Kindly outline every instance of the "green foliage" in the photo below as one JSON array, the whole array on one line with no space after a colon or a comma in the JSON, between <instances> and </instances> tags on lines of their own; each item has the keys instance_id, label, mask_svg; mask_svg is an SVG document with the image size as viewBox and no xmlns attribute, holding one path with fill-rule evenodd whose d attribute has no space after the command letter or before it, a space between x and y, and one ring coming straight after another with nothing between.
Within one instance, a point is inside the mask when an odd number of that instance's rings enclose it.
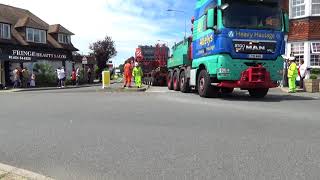
<instances>
[{"instance_id":1,"label":"green foliage","mask_svg":"<svg viewBox=\"0 0 320 180\"><path fill-rule=\"evenodd\" d=\"M119 65L120 73L122 74L124 71L124 64L120 64L122 65Z\"/></svg>"},{"instance_id":2,"label":"green foliage","mask_svg":"<svg viewBox=\"0 0 320 180\"><path fill-rule=\"evenodd\" d=\"M320 69L312 69L311 72L311 74L319 75L320 73Z\"/></svg>"},{"instance_id":3,"label":"green foliage","mask_svg":"<svg viewBox=\"0 0 320 180\"><path fill-rule=\"evenodd\" d=\"M57 82L56 73L52 66L51 65L46 63L47 64L36 64L33 70L35 72L36 78L36 85L39 86L55 86Z\"/></svg>"},{"instance_id":4,"label":"green foliage","mask_svg":"<svg viewBox=\"0 0 320 180\"><path fill-rule=\"evenodd\" d=\"M90 50L92 50L92 53L95 57L97 61L98 71L97 73L100 77L101 80L101 71L107 67L106 62L107 64L108 60L117 55L117 52L115 47L115 43L110 36L106 36L104 40L101 40L94 43L89 46Z\"/></svg>"},{"instance_id":5,"label":"green foliage","mask_svg":"<svg viewBox=\"0 0 320 180\"><path fill-rule=\"evenodd\" d=\"M310 76L310 80L311 79L315 80L319 78L318 77L316 74L311 74Z\"/></svg>"}]
</instances>

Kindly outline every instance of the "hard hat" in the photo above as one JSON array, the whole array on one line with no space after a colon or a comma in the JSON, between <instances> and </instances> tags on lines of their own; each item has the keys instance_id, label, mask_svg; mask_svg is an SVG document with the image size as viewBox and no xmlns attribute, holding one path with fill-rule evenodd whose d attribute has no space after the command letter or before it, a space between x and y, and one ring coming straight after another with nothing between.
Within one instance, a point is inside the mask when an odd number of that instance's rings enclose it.
<instances>
[{"instance_id":1,"label":"hard hat","mask_svg":"<svg viewBox=\"0 0 320 180\"><path fill-rule=\"evenodd\" d=\"M289 61L295 61L296 58L294 57L289 57Z\"/></svg>"}]
</instances>

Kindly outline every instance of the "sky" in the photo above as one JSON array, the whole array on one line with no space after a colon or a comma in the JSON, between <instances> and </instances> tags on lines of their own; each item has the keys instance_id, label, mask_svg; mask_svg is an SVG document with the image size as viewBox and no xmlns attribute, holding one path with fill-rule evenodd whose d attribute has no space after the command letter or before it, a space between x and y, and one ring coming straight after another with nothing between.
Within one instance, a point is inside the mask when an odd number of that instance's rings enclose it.
<instances>
[{"instance_id":1,"label":"sky","mask_svg":"<svg viewBox=\"0 0 320 180\"><path fill-rule=\"evenodd\" d=\"M135 49L138 45L154 45L159 42L167 44L171 47L174 43L183 39L185 31L185 19L187 22L187 33L190 34L190 22L195 4L196 0L76 0L57 0L53 1L43 0L0 0L0 3L22 8L27 9L43 20L50 24L61 24L76 35L71 38L74 46L78 48L80 53L84 55L90 53L89 44L99 40L103 40L105 36L110 36L115 42L118 55L112 59L115 64L119 65L126 59L134 55ZM167 12L168 9L180 10L186 12Z\"/></svg>"}]
</instances>

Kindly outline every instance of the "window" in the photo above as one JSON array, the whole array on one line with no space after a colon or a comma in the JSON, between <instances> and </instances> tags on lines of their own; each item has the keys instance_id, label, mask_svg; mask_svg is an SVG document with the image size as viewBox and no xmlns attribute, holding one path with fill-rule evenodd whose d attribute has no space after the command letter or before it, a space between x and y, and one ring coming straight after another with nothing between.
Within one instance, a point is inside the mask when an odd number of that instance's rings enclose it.
<instances>
[{"instance_id":1,"label":"window","mask_svg":"<svg viewBox=\"0 0 320 180\"><path fill-rule=\"evenodd\" d=\"M67 44L71 44L71 36L70 35L60 34L59 33L58 38L59 43Z\"/></svg>"},{"instance_id":2,"label":"window","mask_svg":"<svg viewBox=\"0 0 320 180\"><path fill-rule=\"evenodd\" d=\"M320 0L312 0L312 15L320 15Z\"/></svg>"},{"instance_id":3,"label":"window","mask_svg":"<svg viewBox=\"0 0 320 180\"><path fill-rule=\"evenodd\" d=\"M46 43L46 31L44 30L35 29L31 28L27 28L26 31L26 33L27 41L37 43Z\"/></svg>"},{"instance_id":4,"label":"window","mask_svg":"<svg viewBox=\"0 0 320 180\"><path fill-rule=\"evenodd\" d=\"M310 65L313 67L320 67L320 54L311 54L311 58Z\"/></svg>"},{"instance_id":5,"label":"window","mask_svg":"<svg viewBox=\"0 0 320 180\"><path fill-rule=\"evenodd\" d=\"M3 39L10 39L11 37L11 33L10 26L11 25L7 24L0 23L0 38Z\"/></svg>"},{"instance_id":6,"label":"window","mask_svg":"<svg viewBox=\"0 0 320 180\"><path fill-rule=\"evenodd\" d=\"M291 48L291 53L295 58L296 56L296 60L304 60L304 43L292 43Z\"/></svg>"},{"instance_id":7,"label":"window","mask_svg":"<svg viewBox=\"0 0 320 180\"><path fill-rule=\"evenodd\" d=\"M320 42L312 42L311 45L311 54L310 65L313 67L320 67Z\"/></svg>"},{"instance_id":8,"label":"window","mask_svg":"<svg viewBox=\"0 0 320 180\"><path fill-rule=\"evenodd\" d=\"M320 42L315 42L311 43L311 53L316 54L320 54Z\"/></svg>"},{"instance_id":9,"label":"window","mask_svg":"<svg viewBox=\"0 0 320 180\"><path fill-rule=\"evenodd\" d=\"M293 18L298 17L304 16L305 14L305 0L292 0L292 16Z\"/></svg>"}]
</instances>

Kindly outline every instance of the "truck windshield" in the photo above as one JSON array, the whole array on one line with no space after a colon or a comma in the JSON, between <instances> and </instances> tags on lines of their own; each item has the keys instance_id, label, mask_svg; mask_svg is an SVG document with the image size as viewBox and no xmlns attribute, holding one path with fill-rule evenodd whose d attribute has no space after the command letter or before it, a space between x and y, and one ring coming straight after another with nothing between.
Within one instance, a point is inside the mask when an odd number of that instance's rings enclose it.
<instances>
[{"instance_id":1,"label":"truck windshield","mask_svg":"<svg viewBox=\"0 0 320 180\"><path fill-rule=\"evenodd\" d=\"M281 11L277 3L267 3L255 2L241 1L237 2L227 1L229 3L229 7L223 11L223 18L224 26L230 28L258 29L281 30Z\"/></svg>"}]
</instances>

